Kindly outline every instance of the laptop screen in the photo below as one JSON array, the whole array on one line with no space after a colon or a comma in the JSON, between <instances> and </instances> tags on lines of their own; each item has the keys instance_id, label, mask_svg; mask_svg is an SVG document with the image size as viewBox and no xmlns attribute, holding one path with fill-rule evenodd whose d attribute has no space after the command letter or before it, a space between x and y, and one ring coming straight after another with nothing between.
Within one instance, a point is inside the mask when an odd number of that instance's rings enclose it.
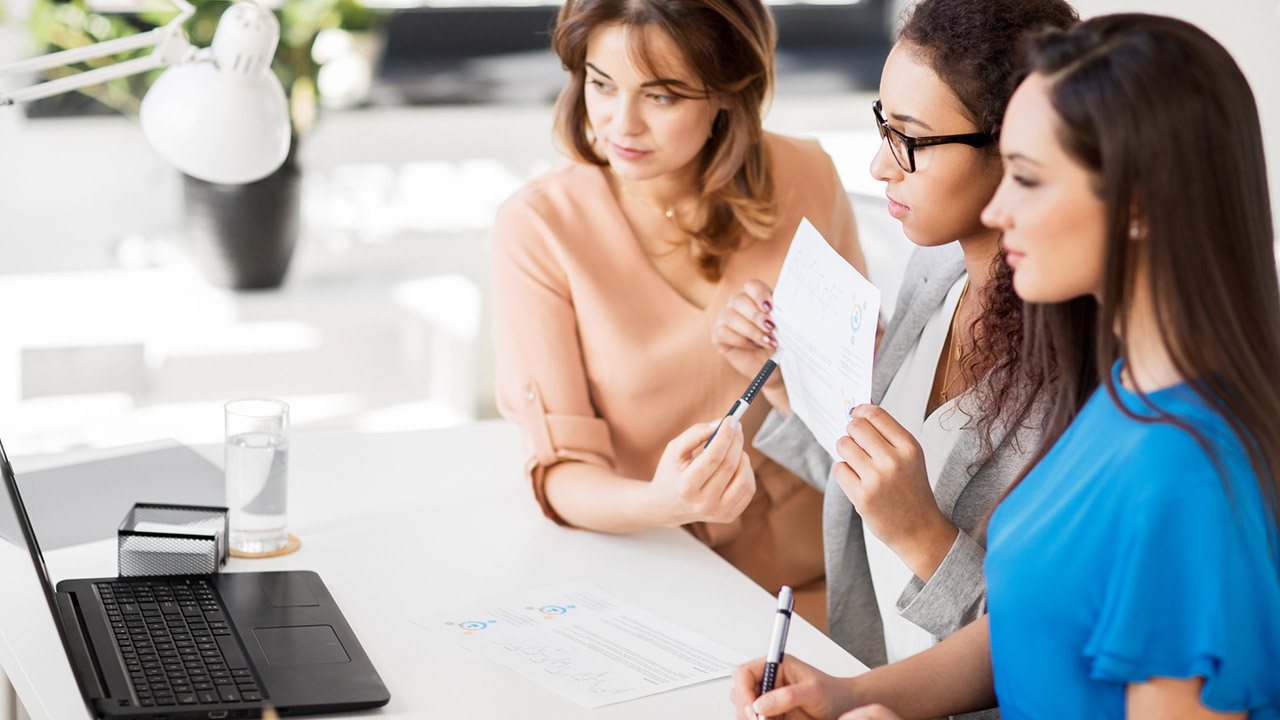
<instances>
[{"instance_id":1,"label":"laptop screen","mask_svg":"<svg viewBox=\"0 0 1280 720\"><path fill-rule=\"evenodd\" d=\"M57 619L54 593L40 549L21 499L16 479L2 444L0 444L0 473L5 487L0 494L0 527L20 530L14 538L12 530L0 536L0 577L5 578L5 591L0 594L0 617L5 618L3 645L0 649L12 683L21 695L28 682L25 676L17 671L17 662L33 663L28 653L50 654L56 635L64 651L60 658L43 658L39 665L41 675L55 674L76 685L90 715L94 715L89 699L72 672L68 641ZM65 701L61 707L47 709L46 715L65 718L70 710Z\"/></svg>"}]
</instances>

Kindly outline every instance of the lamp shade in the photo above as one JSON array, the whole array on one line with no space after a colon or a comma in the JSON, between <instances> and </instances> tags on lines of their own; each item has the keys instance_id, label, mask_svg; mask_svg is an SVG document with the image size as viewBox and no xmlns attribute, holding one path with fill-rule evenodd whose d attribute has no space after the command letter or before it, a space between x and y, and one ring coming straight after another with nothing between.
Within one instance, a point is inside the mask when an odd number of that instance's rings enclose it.
<instances>
[{"instance_id":1,"label":"lamp shade","mask_svg":"<svg viewBox=\"0 0 1280 720\"><path fill-rule=\"evenodd\" d=\"M212 58L179 64L165 70L146 94L140 107L140 121L146 138L161 156L187 174L212 183L241 184L261 180L283 164L290 146L291 131L287 101L279 81L269 69L279 34L277 20L268 12L248 3L235 3L223 13L212 46Z\"/></svg>"}]
</instances>

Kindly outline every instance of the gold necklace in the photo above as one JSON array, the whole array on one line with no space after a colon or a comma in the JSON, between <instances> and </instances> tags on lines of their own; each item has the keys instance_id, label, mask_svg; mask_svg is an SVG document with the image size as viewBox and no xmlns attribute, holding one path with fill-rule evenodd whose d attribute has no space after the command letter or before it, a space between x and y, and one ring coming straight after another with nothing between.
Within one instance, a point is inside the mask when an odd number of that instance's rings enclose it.
<instances>
[{"instance_id":1,"label":"gold necklace","mask_svg":"<svg viewBox=\"0 0 1280 720\"><path fill-rule=\"evenodd\" d=\"M950 330L952 351L947 353L947 361L944 368L944 377L939 396L942 404L947 402L950 385L950 376L953 355L957 364L962 358L962 351L958 336L958 323L961 313L961 309L969 287L969 279L967 279L960 295L952 321Z\"/></svg>"},{"instance_id":2,"label":"gold necklace","mask_svg":"<svg viewBox=\"0 0 1280 720\"><path fill-rule=\"evenodd\" d=\"M663 216L669 220L675 222L675 205L668 206L665 210L657 206L650 203L644 199L630 191L627 187L616 174L611 173L615 184L622 192L636 201L648 209Z\"/></svg>"}]
</instances>

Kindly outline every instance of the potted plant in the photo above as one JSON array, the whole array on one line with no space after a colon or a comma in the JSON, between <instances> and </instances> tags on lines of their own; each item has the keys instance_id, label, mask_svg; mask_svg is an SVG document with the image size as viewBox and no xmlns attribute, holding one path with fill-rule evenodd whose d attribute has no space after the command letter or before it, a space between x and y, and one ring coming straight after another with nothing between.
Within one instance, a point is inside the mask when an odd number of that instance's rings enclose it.
<instances>
[{"instance_id":1,"label":"potted plant","mask_svg":"<svg viewBox=\"0 0 1280 720\"><path fill-rule=\"evenodd\" d=\"M358 0L285 0L269 5L280 20L280 40L272 66L288 96L293 135L289 154L281 168L266 178L246 185L221 185L183 176L186 234L192 255L210 283L239 289L277 288L285 277L300 227L301 177L297 161L299 143L314 124L319 106L322 63L316 58L317 38L330 31L363 32L373 30L379 18ZM32 12L30 25L36 38L55 49L72 48L146 30L167 23L178 11L164 3L148 0L148 7L163 4L165 9L147 9L131 15L97 13L86 7L85 0L37 0ZM87 88L82 92L123 113L136 115L142 95L160 71ZM209 45L221 14L232 0L189 0L197 11L185 25L191 42L200 48ZM90 64L102 65L128 58L128 54ZM141 57L148 50L132 53Z\"/></svg>"}]
</instances>

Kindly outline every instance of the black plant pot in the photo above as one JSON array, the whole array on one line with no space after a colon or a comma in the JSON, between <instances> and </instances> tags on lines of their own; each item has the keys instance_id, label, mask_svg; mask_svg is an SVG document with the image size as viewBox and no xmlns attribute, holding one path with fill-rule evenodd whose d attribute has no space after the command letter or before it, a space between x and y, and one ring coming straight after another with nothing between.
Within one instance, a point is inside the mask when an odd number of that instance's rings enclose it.
<instances>
[{"instance_id":1,"label":"black plant pot","mask_svg":"<svg viewBox=\"0 0 1280 720\"><path fill-rule=\"evenodd\" d=\"M298 236L301 195L301 174L294 162L286 162L281 168L260 181L242 185L231 185L211 183L184 175L185 226L190 250L203 275L210 284L237 289L267 289L279 287L287 271Z\"/></svg>"}]
</instances>

